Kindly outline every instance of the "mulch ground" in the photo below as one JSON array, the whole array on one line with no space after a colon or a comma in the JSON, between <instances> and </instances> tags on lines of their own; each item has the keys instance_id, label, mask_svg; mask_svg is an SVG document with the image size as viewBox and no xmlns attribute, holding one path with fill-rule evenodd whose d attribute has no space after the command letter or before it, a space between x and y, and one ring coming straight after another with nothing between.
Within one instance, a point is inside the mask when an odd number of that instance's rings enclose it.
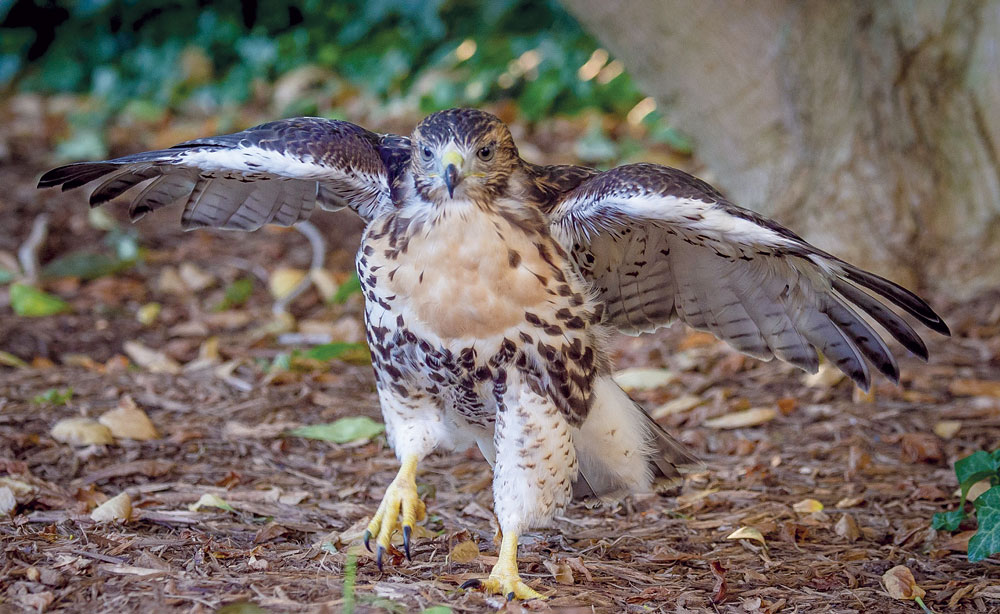
<instances>
[{"instance_id":1,"label":"mulch ground","mask_svg":"<svg viewBox=\"0 0 1000 614\"><path fill-rule=\"evenodd\" d=\"M931 515L956 505L953 461L976 450L996 448L1000 435L1000 312L996 294L960 304L937 301L955 335L948 340L928 334L931 362L902 358L902 386L879 381L870 396L857 393L847 380L809 380L789 367L742 358L704 335L681 329L614 341L619 367L658 367L671 372L662 385L632 394L648 409L662 408L660 422L706 461L706 470L691 476L678 493L645 495L594 508L578 502L550 527L523 536L520 560L522 576L550 600L517 604L457 588L464 580L486 575L496 559L489 468L476 450L433 456L422 463L417 482L429 512L409 562L397 555L381 574L358 539L398 466L382 436L345 445L290 436L289 429L354 416L380 417L369 365L337 361L277 371L270 365L289 348L261 327L273 321L270 296L259 280L247 304L220 312L212 311L233 278L265 276L279 266L306 267L311 253L295 231L263 231L251 235L176 232L171 211L138 225L146 262L126 272L90 281L56 280L45 287L70 302L72 314L22 319L0 300L0 348L25 360L29 366L0 368L0 478L24 485L13 514L0 521L0 612L210 612L232 602L251 602L269 612L416 612L440 604L454 612L507 611L606 612L918 612L914 603L891 600L879 580L895 564L910 567L934 612L1000 612L1000 570L996 558L974 565L965 559L968 530L952 536L930 528ZM39 210L51 213L50 236L40 255L43 262L71 250L100 244L102 233L89 226L83 195L36 194L32 186L40 166L0 167L0 180L11 187L0 200L5 227L0 249L13 254ZM126 396L148 415L161 435L153 440L78 447L55 441L49 430L61 418L99 415L122 404ZM350 341L361 330L359 297L331 306L310 289L292 305L295 321L329 329ZM336 280L347 276L360 226L348 216L328 215L317 221L331 242L326 265ZM129 522L97 524L88 515L95 505L125 491L135 508ZM705 422L747 408L774 408L774 417L754 427L715 429ZM170 374L124 356L128 340L163 353L181 367ZM183 263L194 264L206 285L196 292L170 283ZM142 325L136 316L143 304L155 301L163 307L154 323ZM219 496L234 509L189 508L207 494ZM956 421L961 428L947 440L934 432L940 421ZM743 526L758 530L763 540L726 538ZM46 391L71 389L68 403L45 401ZM217 353L205 349L209 337L218 339Z\"/></svg>"}]
</instances>

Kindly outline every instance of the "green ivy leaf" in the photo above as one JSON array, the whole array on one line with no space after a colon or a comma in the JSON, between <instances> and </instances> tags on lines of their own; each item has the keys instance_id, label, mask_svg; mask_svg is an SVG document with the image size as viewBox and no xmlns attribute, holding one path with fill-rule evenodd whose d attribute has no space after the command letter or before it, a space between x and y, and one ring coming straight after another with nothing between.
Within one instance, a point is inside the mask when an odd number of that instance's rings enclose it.
<instances>
[{"instance_id":1,"label":"green ivy leaf","mask_svg":"<svg viewBox=\"0 0 1000 614\"><path fill-rule=\"evenodd\" d=\"M332 303L341 304L347 301L348 298L352 295L361 292L360 280L355 272L351 277L339 286L330 300Z\"/></svg>"},{"instance_id":2,"label":"green ivy leaf","mask_svg":"<svg viewBox=\"0 0 1000 614\"><path fill-rule=\"evenodd\" d=\"M216 311L222 311L243 305L250 297L253 291L253 282L248 278L240 278L231 283L225 290L224 297L214 309Z\"/></svg>"},{"instance_id":3,"label":"green ivy leaf","mask_svg":"<svg viewBox=\"0 0 1000 614\"><path fill-rule=\"evenodd\" d=\"M116 258L103 253L75 252L59 258L47 264L43 269L42 273L45 278L75 277L85 280L92 280L118 272L131 266L131 262L124 262Z\"/></svg>"},{"instance_id":4,"label":"green ivy leaf","mask_svg":"<svg viewBox=\"0 0 1000 614\"><path fill-rule=\"evenodd\" d=\"M74 391L72 387L64 389L50 388L40 394L36 395L32 398L32 402L36 404L43 404L48 403L56 405L63 405L68 403L72 398Z\"/></svg>"},{"instance_id":5,"label":"green ivy leaf","mask_svg":"<svg viewBox=\"0 0 1000 614\"><path fill-rule=\"evenodd\" d=\"M356 358L360 355L368 356L368 350L366 345L361 343L333 342L332 343L324 344L313 347L305 354L305 358L321 361L328 361L337 358L345 359L349 357Z\"/></svg>"},{"instance_id":6,"label":"green ivy leaf","mask_svg":"<svg viewBox=\"0 0 1000 614\"><path fill-rule=\"evenodd\" d=\"M442 605L435 605L422 610L421 614L452 614L452 610L450 607Z\"/></svg>"},{"instance_id":7,"label":"green ivy leaf","mask_svg":"<svg viewBox=\"0 0 1000 614\"><path fill-rule=\"evenodd\" d=\"M19 316L34 317L43 317L66 312L71 309L66 302L59 298L44 292L32 286L20 283L11 285L10 292L10 300L13 311Z\"/></svg>"},{"instance_id":8,"label":"green ivy leaf","mask_svg":"<svg viewBox=\"0 0 1000 614\"><path fill-rule=\"evenodd\" d=\"M986 479L996 476L1000 468L1000 464L993 454L980 450L967 457L961 459L955 463L955 472L961 489L962 501L965 501L968 491L974 484Z\"/></svg>"},{"instance_id":9,"label":"green ivy leaf","mask_svg":"<svg viewBox=\"0 0 1000 614\"><path fill-rule=\"evenodd\" d=\"M970 539L968 547L968 561L973 562L978 562L1000 551L1000 487L994 487L977 497L974 503L977 515L978 527L976 534Z\"/></svg>"},{"instance_id":10,"label":"green ivy leaf","mask_svg":"<svg viewBox=\"0 0 1000 614\"><path fill-rule=\"evenodd\" d=\"M290 431L291 435L337 443L346 443L361 440L368 440L380 434L385 430L385 426L366 416L340 418L332 423L302 426Z\"/></svg>"},{"instance_id":11,"label":"green ivy leaf","mask_svg":"<svg viewBox=\"0 0 1000 614\"><path fill-rule=\"evenodd\" d=\"M932 527L936 530L945 530L951 532L958 530L961 523L967 516L964 507L959 509L947 512L933 514Z\"/></svg>"}]
</instances>

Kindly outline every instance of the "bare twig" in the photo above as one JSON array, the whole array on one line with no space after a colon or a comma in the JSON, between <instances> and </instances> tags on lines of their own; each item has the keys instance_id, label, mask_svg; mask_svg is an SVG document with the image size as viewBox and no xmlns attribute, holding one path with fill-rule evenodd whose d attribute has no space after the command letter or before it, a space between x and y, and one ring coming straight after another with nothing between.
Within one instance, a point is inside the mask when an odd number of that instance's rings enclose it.
<instances>
[{"instance_id":1,"label":"bare twig","mask_svg":"<svg viewBox=\"0 0 1000 614\"><path fill-rule=\"evenodd\" d=\"M309 240L312 250L312 256L310 270L321 269L325 263L326 251L326 242L319 230L310 221L301 221L293 227ZM277 314L287 313L288 305L312 284L312 276L306 275L295 288L283 297L275 301L272 307L272 313Z\"/></svg>"},{"instance_id":2,"label":"bare twig","mask_svg":"<svg viewBox=\"0 0 1000 614\"><path fill-rule=\"evenodd\" d=\"M35 218L30 232L26 240L18 249L18 259L25 279L29 282L34 282L38 281L39 270L38 253L47 236L49 216L43 212Z\"/></svg>"}]
</instances>

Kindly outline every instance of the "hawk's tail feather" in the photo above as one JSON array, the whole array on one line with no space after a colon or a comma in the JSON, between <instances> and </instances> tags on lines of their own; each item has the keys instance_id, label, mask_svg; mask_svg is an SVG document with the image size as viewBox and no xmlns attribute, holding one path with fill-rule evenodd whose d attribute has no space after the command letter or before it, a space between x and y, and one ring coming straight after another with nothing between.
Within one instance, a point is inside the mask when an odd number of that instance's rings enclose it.
<instances>
[{"instance_id":1,"label":"hawk's tail feather","mask_svg":"<svg viewBox=\"0 0 1000 614\"><path fill-rule=\"evenodd\" d=\"M705 464L691 453L686 446L667 433L665 429L642 409L642 414L646 419L648 428L655 448L648 456L650 465L653 471L654 485L658 489L678 485L682 480L685 474L705 470Z\"/></svg>"},{"instance_id":2,"label":"hawk's tail feather","mask_svg":"<svg viewBox=\"0 0 1000 614\"><path fill-rule=\"evenodd\" d=\"M702 465L684 446L669 435L608 376L602 376L595 382L591 407L586 419L573 436L579 465L579 476L574 486L574 496L580 498L613 499L631 492L646 492L661 488L665 480L675 483L686 473Z\"/></svg>"}]
</instances>

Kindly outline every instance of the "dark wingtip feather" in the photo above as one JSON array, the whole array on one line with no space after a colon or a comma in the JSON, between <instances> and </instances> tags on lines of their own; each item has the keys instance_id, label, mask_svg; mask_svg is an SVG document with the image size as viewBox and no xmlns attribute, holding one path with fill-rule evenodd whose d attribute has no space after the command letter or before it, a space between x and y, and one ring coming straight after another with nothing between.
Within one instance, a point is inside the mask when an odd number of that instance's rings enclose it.
<instances>
[{"instance_id":1,"label":"dark wingtip feather","mask_svg":"<svg viewBox=\"0 0 1000 614\"><path fill-rule=\"evenodd\" d=\"M844 271L844 277L877 293L905 310L930 329L943 335L950 336L950 330L941 317L922 299L912 292L893 282L879 276L852 266L845 266Z\"/></svg>"}]
</instances>

